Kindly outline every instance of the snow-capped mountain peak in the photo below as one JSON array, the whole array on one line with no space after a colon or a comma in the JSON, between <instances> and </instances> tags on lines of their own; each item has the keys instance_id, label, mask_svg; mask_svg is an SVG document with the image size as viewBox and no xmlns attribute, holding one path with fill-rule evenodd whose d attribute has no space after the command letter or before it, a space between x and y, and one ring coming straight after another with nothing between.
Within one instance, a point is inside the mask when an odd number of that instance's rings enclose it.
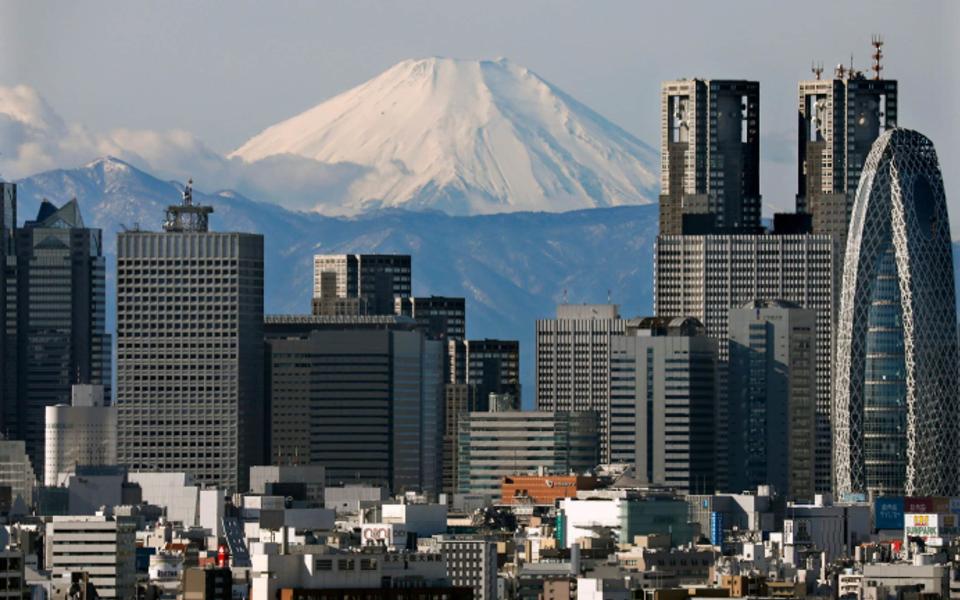
<instances>
[{"instance_id":1,"label":"snow-capped mountain peak","mask_svg":"<svg viewBox=\"0 0 960 600\"><path fill-rule=\"evenodd\" d=\"M505 59L479 61L435 58L402 61L373 79L259 133L230 155L251 163L275 156L293 155L328 163L349 163L363 167L362 175L350 185L344 213L375 207L433 208L456 214L530 210L558 211L579 208L649 203L656 196L656 153L649 147L522 66Z\"/></svg>"}]
</instances>

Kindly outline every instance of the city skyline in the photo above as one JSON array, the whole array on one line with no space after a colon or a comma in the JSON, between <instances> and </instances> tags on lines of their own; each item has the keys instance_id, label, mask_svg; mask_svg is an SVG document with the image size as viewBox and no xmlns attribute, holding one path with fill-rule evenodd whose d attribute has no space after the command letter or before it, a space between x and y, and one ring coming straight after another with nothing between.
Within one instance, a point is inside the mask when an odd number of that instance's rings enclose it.
<instances>
[{"instance_id":1,"label":"city skyline","mask_svg":"<svg viewBox=\"0 0 960 600\"><path fill-rule=\"evenodd\" d=\"M941 29L957 19L957 7L948 3L905 8L896 4L828 6L832 19L822 19L828 5L781 10L758 3L738 12L737 23L725 29L713 25L730 19L726 7L703 6L696 16L677 12L675 8L614 5L583 11L564 5L552 11L534 2L515 9L527 18L507 27L493 10L482 18L471 8L435 12L429 5L364 21L357 8L293 9L286 16L300 16L298 27L257 19L259 10L251 6L228 16L215 4L190 9L153 7L155 18L175 25L158 32L119 5L101 4L88 11L48 11L23 5L4 5L10 19L25 25L0 44L0 86L29 85L71 126L83 123L94 136L121 129L120 144L135 145L153 171L184 180L214 156L227 153L262 128L343 91L404 59L428 56L454 56L479 59L506 56L566 90L652 147L657 147L658 125L647 117L657 105L659 81L684 77L742 77L760 80L764 111L761 121L761 186L765 213L791 207L795 193L790 175L795 165L795 82L811 78L810 62L823 63L828 71L838 63L848 64L852 52L857 69L869 68L870 34L881 33L887 40L884 74L908 89L923 90L939 80L944 84L936 94L912 94L901 99L900 124L929 132L956 129L956 113L948 109L960 95L957 81L944 77L943 58L956 53L958 41ZM350 29L368 26L375 32L398 19L415 32L446 24L450 32L437 36L381 36L377 45L349 54L331 44ZM672 44L671 60L644 61L656 48L671 45L668 34L652 24L679 21L690 31L688 46ZM204 49L211 43L198 30L211 21L228 24L215 52L201 53L188 64L180 59L185 51ZM67 60L52 64L44 52L25 51L33 36L23 36L22 31L40 32L50 48L70 43L71 52L49 52ZM270 51L251 56L236 34L253 26ZM94 73L80 67L65 70L69 61L110 60L115 68ZM951 135L934 136L947 165L960 153ZM810 21L817 21L802 44L782 42L787 32ZM158 74L138 86L121 85L110 73L123 73L127 82L145 79L138 59ZM550 26L578 43L564 45L555 40L533 43ZM89 31L124 24L122 31L77 39L78 21ZM9 166L10 152L0 159L0 174L18 178L27 174ZM303 25L325 28L340 22L328 36L304 36ZM138 46L134 32L156 41L155 47ZM248 69L259 75L257 86L248 86ZM529 41L515 33L527 29L538 33ZM57 164L56 157L41 163L67 168L81 163ZM239 54L237 60L224 58L223 47ZM636 24L638 35L627 35L627 23ZM533 18L542 19L547 26L531 28ZM928 34L917 38L906 33L920 30ZM479 21L473 29L464 27L467 20ZM2 129L0 138L20 133ZM951 189L951 173L945 173L947 190ZM115 102L124 108L103 110Z\"/></svg>"}]
</instances>

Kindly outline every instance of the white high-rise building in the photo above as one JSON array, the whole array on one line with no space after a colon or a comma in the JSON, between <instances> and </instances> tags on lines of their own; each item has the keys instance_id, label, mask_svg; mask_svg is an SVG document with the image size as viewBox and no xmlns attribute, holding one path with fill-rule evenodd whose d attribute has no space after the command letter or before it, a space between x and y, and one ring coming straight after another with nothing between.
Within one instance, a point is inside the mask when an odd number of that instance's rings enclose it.
<instances>
[{"instance_id":1,"label":"white high-rise building","mask_svg":"<svg viewBox=\"0 0 960 600\"><path fill-rule=\"evenodd\" d=\"M117 461L117 410L115 406L104 406L104 389L102 385L86 384L75 384L72 389L72 405L49 406L45 410L45 421L46 425L44 485L53 487L65 484L68 477L75 472L77 466L96 466L115 465Z\"/></svg>"}]
</instances>

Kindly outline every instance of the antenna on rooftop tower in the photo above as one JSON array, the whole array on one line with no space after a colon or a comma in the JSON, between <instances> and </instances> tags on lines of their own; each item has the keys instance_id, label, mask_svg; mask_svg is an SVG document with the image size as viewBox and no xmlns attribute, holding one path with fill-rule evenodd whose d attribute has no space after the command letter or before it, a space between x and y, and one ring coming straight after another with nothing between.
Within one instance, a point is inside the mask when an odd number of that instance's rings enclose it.
<instances>
[{"instance_id":1,"label":"antenna on rooftop tower","mask_svg":"<svg viewBox=\"0 0 960 600\"><path fill-rule=\"evenodd\" d=\"M882 48L885 42L880 34L874 34L871 39L871 43L874 49L873 55L874 63L872 69L874 72L874 80L881 80L881 72L883 68L881 62L883 55Z\"/></svg>"},{"instance_id":2,"label":"antenna on rooftop tower","mask_svg":"<svg viewBox=\"0 0 960 600\"><path fill-rule=\"evenodd\" d=\"M811 71L815 76L816 80L821 80L821 76L824 70L823 62L813 62L811 65Z\"/></svg>"}]
</instances>

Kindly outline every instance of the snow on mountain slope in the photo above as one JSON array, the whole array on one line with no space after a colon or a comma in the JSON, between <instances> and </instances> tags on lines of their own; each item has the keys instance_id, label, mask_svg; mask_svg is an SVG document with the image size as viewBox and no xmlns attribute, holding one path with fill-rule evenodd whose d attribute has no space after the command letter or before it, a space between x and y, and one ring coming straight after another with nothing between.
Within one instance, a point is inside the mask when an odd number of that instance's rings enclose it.
<instances>
[{"instance_id":1,"label":"snow on mountain slope","mask_svg":"<svg viewBox=\"0 0 960 600\"><path fill-rule=\"evenodd\" d=\"M348 163L369 168L352 185L341 209L344 214L379 207L438 209L451 214L471 214L529 210L560 211L582 208L651 203L656 197L658 163L654 150L530 71L507 60L479 61L430 58L401 62L375 78L257 134L230 155L251 162L282 155L294 155L328 163ZM331 210L318 201L316 209Z\"/></svg>"}]
</instances>

